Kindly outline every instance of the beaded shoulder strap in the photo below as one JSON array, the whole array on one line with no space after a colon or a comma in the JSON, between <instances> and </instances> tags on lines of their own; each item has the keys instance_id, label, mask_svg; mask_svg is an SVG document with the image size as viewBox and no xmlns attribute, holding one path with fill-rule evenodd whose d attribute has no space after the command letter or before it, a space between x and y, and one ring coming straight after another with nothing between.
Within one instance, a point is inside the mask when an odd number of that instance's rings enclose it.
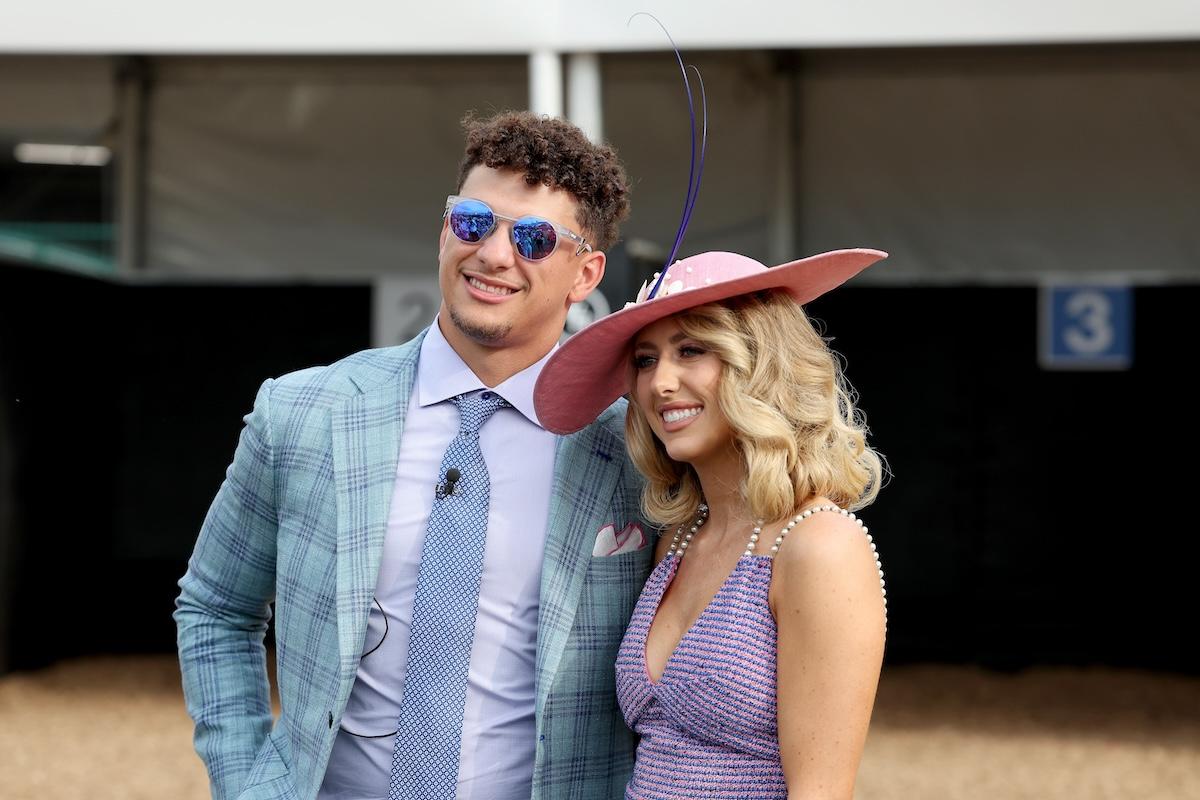
<instances>
[{"instance_id":1,"label":"beaded shoulder strap","mask_svg":"<svg viewBox=\"0 0 1200 800\"><path fill-rule=\"evenodd\" d=\"M884 609L884 617L885 633L887 626L887 594L882 566L877 549L872 536L862 520L857 518L855 514L832 504L827 504L807 509L791 519L776 538L771 548L771 554L776 556L786 536L797 524L818 512L833 512L838 513L857 523L865 536L872 552L879 577L881 591ZM743 556L752 556L762 530L761 521L753 530Z\"/></svg>"},{"instance_id":2,"label":"beaded shoulder strap","mask_svg":"<svg viewBox=\"0 0 1200 800\"><path fill-rule=\"evenodd\" d=\"M771 548L771 555L777 554L787 534L800 522L818 512L837 512L856 520L859 526L863 526L862 520L857 520L855 515L835 505L829 504L809 508L792 518L782 530L775 540ZM745 551L743 555L752 556L762 531L762 525L761 520L753 530Z\"/></svg>"}]
</instances>

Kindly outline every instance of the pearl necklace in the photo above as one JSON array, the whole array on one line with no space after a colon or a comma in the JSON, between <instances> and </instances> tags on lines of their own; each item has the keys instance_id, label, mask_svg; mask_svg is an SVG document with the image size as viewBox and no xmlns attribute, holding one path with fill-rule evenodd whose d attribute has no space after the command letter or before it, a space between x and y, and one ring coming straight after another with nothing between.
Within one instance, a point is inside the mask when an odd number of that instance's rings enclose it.
<instances>
[{"instance_id":1,"label":"pearl necklace","mask_svg":"<svg viewBox=\"0 0 1200 800\"><path fill-rule=\"evenodd\" d=\"M887 623L887 594L882 565L872 536L862 520L857 518L855 514L835 505L830 504L809 508L792 518L785 526L775 540L771 548L771 555L777 555L785 537L797 524L818 512L836 512L857 523L865 536L872 552L879 577L884 612L885 634ZM702 503L698 508L697 518L684 535L684 528L686 523L677 529L667 555L677 555L681 560L695 533L707 522L709 509L707 505ZM763 519L756 522L742 557L755 556L754 550L762 532Z\"/></svg>"},{"instance_id":2,"label":"pearl necklace","mask_svg":"<svg viewBox=\"0 0 1200 800\"><path fill-rule=\"evenodd\" d=\"M681 558L693 537L700 527L707 521L709 508L706 504L702 503L698 506L697 518L686 535L680 542L683 535L684 525L681 525L676 531L668 552L668 556L678 553Z\"/></svg>"}]
</instances>

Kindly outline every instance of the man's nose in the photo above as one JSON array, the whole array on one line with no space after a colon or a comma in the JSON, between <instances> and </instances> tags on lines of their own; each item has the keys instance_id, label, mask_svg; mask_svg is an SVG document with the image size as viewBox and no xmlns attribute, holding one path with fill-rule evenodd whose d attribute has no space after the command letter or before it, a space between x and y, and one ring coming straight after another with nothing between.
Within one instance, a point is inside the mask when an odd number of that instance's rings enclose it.
<instances>
[{"instance_id":1,"label":"man's nose","mask_svg":"<svg viewBox=\"0 0 1200 800\"><path fill-rule=\"evenodd\" d=\"M478 256L490 267L499 268L512 266L515 256L515 251L508 222L498 222L497 227L480 243Z\"/></svg>"}]
</instances>

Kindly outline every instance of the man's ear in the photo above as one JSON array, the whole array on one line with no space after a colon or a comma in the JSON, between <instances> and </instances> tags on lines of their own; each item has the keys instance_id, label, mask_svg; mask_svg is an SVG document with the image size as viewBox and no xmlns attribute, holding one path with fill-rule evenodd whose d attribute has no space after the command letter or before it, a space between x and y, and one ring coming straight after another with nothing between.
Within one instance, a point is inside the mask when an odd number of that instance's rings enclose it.
<instances>
[{"instance_id":1,"label":"man's ear","mask_svg":"<svg viewBox=\"0 0 1200 800\"><path fill-rule=\"evenodd\" d=\"M575 282L567 299L572 303L581 302L590 294L601 281L604 275L606 262L606 254L601 251L593 251L585 255Z\"/></svg>"}]
</instances>

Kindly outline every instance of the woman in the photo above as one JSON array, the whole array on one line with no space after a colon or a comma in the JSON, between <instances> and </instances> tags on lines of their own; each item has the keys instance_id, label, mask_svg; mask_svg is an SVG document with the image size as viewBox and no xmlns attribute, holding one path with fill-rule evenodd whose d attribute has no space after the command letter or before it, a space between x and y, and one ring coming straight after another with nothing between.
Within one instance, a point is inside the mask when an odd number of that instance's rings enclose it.
<instances>
[{"instance_id":1,"label":"woman","mask_svg":"<svg viewBox=\"0 0 1200 800\"><path fill-rule=\"evenodd\" d=\"M658 544L658 563L637 604L616 664L619 700L627 722L642 737L626 798L851 798L878 680L887 623L882 573L867 530L851 511L872 502L883 478L881 460L865 443L865 428L834 357L800 306L886 255L872 250L848 250L816 256L771 269L734 253L707 253L678 262L634 303L573 336L547 362L535 392L538 416L547 428L563 434L583 427L620 394L629 393L626 427L628 452L647 480L642 502L648 517L667 527Z\"/></svg>"}]
</instances>

